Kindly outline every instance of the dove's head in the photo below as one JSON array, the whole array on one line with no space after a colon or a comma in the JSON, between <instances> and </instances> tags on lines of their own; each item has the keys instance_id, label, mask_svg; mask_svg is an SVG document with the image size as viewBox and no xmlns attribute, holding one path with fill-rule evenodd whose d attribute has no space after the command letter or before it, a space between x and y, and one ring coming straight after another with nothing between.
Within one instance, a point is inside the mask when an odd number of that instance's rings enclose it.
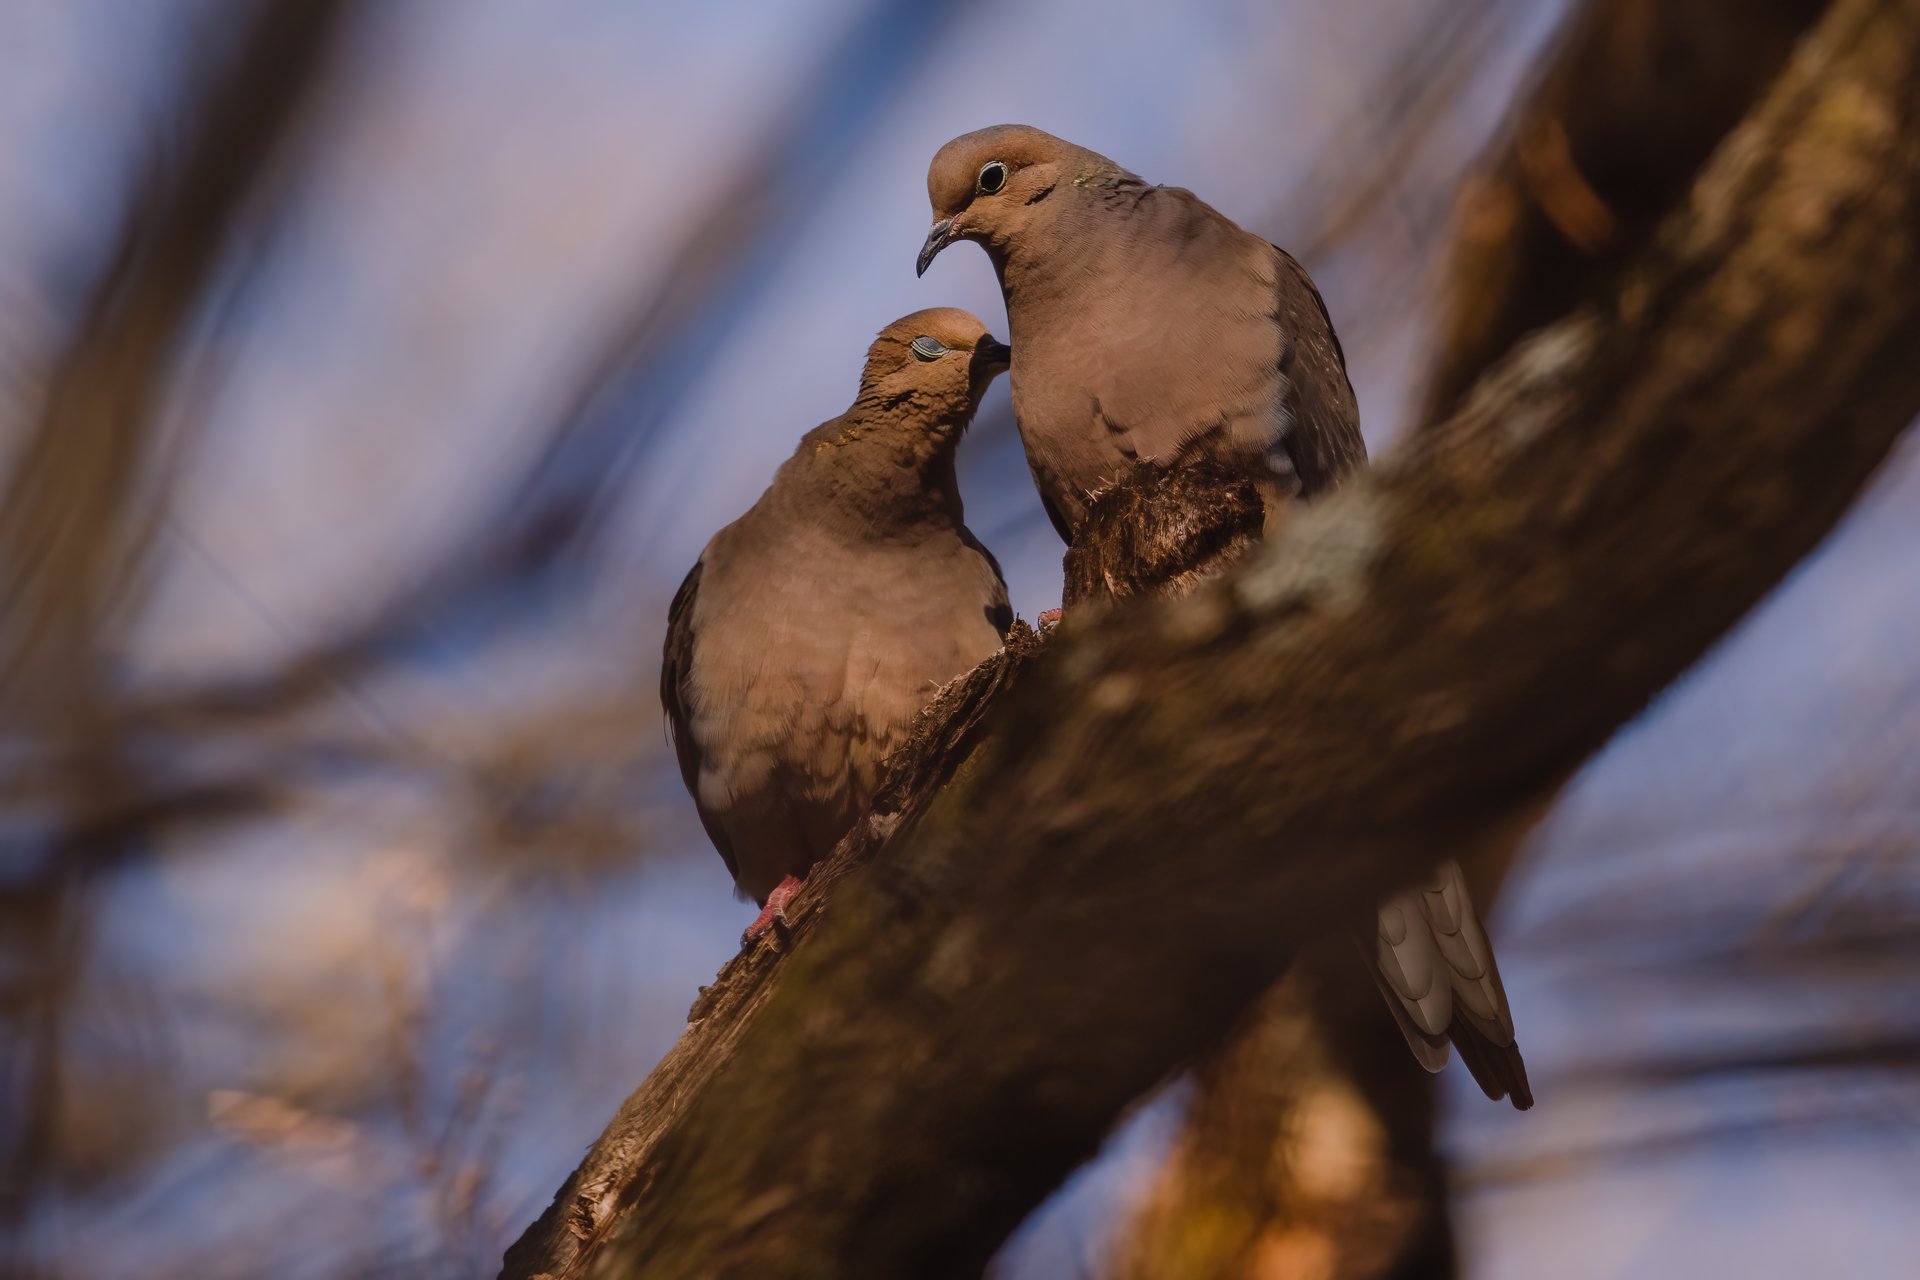
<instances>
[{"instance_id":1,"label":"dove's head","mask_svg":"<svg viewBox=\"0 0 1920 1280\"><path fill-rule=\"evenodd\" d=\"M955 308L934 308L913 313L886 326L870 345L857 396L847 412L809 431L775 483L801 484L814 511L851 513L862 536L928 518L930 512L946 513L940 519L958 520L961 508L955 475L956 448L992 379L1009 368L1011 352L972 314Z\"/></svg>"},{"instance_id":2,"label":"dove's head","mask_svg":"<svg viewBox=\"0 0 1920 1280\"><path fill-rule=\"evenodd\" d=\"M930 426L936 420L966 425L992 379L1010 367L1011 349L994 338L977 316L957 308L934 308L915 312L888 325L870 345L860 384L859 404L881 410L896 409L904 413L928 416Z\"/></svg>"},{"instance_id":3,"label":"dove's head","mask_svg":"<svg viewBox=\"0 0 1920 1280\"><path fill-rule=\"evenodd\" d=\"M950 243L967 238L981 242L998 264L1004 262L1011 246L1027 231L1053 216L1056 196L1101 178L1124 176L1124 171L1106 158L1028 125L997 125L959 136L941 147L931 162L927 181L934 222L918 258L917 272L922 275L935 256Z\"/></svg>"}]
</instances>

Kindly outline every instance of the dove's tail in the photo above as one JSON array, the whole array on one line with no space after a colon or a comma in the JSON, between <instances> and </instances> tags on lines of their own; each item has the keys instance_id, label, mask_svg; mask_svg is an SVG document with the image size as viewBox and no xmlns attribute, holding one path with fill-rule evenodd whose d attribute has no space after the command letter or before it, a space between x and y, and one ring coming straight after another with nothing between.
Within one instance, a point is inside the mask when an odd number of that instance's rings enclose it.
<instances>
[{"instance_id":1,"label":"dove's tail","mask_svg":"<svg viewBox=\"0 0 1920 1280\"><path fill-rule=\"evenodd\" d=\"M1427 1071L1437 1072L1447 1063L1450 1043L1489 1099L1510 1098L1517 1109L1528 1109L1533 1102L1523 1060L1516 1044L1511 1012L1489 942L1482 931L1458 864L1443 862L1427 883L1397 895L1379 908L1374 946L1369 949L1369 968L1414 1056Z\"/></svg>"},{"instance_id":2,"label":"dove's tail","mask_svg":"<svg viewBox=\"0 0 1920 1280\"><path fill-rule=\"evenodd\" d=\"M1531 1109L1533 1101L1524 1061L1516 1043L1498 1044L1484 1035L1469 1022L1456 1021L1450 1029L1453 1046L1475 1081L1490 1100L1509 1098L1517 1110Z\"/></svg>"}]
</instances>

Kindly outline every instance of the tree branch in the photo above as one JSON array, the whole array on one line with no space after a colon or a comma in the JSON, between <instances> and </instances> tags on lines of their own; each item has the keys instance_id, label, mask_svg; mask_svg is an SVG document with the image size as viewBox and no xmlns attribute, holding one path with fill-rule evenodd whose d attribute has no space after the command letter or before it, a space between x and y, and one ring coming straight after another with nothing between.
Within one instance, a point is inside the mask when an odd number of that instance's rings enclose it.
<instances>
[{"instance_id":1,"label":"tree branch","mask_svg":"<svg viewBox=\"0 0 1920 1280\"><path fill-rule=\"evenodd\" d=\"M350 0L261 0L214 16L183 75L182 138L156 148L132 194L110 255L46 376L37 411L0 491L0 748L9 764L0 781L0 802L38 817L58 838L16 837L0 909L0 1016L22 1051L0 1110L0 1220L24 1214L55 1159L68 988L79 971L90 904L83 890L92 877L129 851L128 835L155 816L151 801L124 766L121 708L100 636L103 626L145 557L145 543L164 501L164 456L157 439L169 384L224 261L232 254L326 70L336 33L350 17ZM197 791L175 796L178 813L198 814L237 798L232 791Z\"/></svg>"},{"instance_id":2,"label":"tree branch","mask_svg":"<svg viewBox=\"0 0 1920 1280\"><path fill-rule=\"evenodd\" d=\"M1183 599L1070 622L992 713L992 731L915 822L910 804L858 831L835 861L888 846L807 895L799 947L777 963L756 951L732 963L681 1044L627 1105L548 1214L510 1254L506 1275L974 1275L1009 1229L1094 1147L1127 1104L1223 1035L1299 950L1416 873L1502 830L1530 796L1577 764L1737 621L1832 526L1920 405L1920 3L1838 0L1757 112L1718 148L1689 199L1613 293L1525 343L1442 423L1279 532L1244 569Z\"/></svg>"},{"instance_id":3,"label":"tree branch","mask_svg":"<svg viewBox=\"0 0 1920 1280\"><path fill-rule=\"evenodd\" d=\"M346 0L297 3L277 0L244 8L226 67L204 50L192 68L196 99L187 118L188 134L177 161L158 149L129 205L111 260L94 287L71 339L53 364L37 422L0 493L0 703L15 720L26 710L52 715L55 727L69 737L77 703L93 701L91 665L99 647L93 633L136 553L138 490L165 388L196 309L205 304L208 285L321 71Z\"/></svg>"}]
</instances>

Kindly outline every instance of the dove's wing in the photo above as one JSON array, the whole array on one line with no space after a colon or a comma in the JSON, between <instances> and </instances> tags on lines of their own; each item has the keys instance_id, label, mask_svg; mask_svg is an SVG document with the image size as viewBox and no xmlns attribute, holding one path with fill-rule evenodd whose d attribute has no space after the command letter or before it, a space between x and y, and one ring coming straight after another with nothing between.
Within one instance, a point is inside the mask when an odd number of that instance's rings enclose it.
<instances>
[{"instance_id":1,"label":"dove's wing","mask_svg":"<svg viewBox=\"0 0 1920 1280\"><path fill-rule=\"evenodd\" d=\"M723 827L700 801L699 778L703 760L691 729L691 706L695 696L693 669L696 640L693 617L704 561L697 561L677 590L669 608L667 633L662 657L660 697L684 783L695 802L702 824L735 880L739 874L736 857Z\"/></svg>"},{"instance_id":2,"label":"dove's wing","mask_svg":"<svg viewBox=\"0 0 1920 1280\"><path fill-rule=\"evenodd\" d=\"M1333 487L1368 459L1359 426L1357 406L1347 373L1344 354L1321 295L1300 263L1275 245L1277 258L1276 319L1282 332L1283 399L1289 426L1280 445L1300 483L1300 496L1310 498Z\"/></svg>"}]
</instances>

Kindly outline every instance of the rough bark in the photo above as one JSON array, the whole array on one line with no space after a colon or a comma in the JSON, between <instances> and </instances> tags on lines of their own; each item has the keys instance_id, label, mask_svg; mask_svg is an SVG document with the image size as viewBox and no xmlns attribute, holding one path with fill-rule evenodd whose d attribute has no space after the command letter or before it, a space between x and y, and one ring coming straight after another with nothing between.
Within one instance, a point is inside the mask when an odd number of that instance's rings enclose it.
<instances>
[{"instance_id":1,"label":"rough bark","mask_svg":"<svg viewBox=\"0 0 1920 1280\"><path fill-rule=\"evenodd\" d=\"M803 904L798 946L776 962L757 952L731 964L688 1033L509 1257L506 1275L975 1275L1006 1232L1098 1142L1129 1102L1226 1034L1296 952L1431 863L1513 821L1513 808L1589 754L1754 604L1832 526L1920 404L1920 0L1839 0L1753 117L1720 146L1687 201L1613 291L1522 345L1444 422L1278 533L1247 566L1185 598L1070 621L972 734L977 745L939 793L870 823Z\"/></svg>"},{"instance_id":2,"label":"rough bark","mask_svg":"<svg viewBox=\"0 0 1920 1280\"><path fill-rule=\"evenodd\" d=\"M1203 437L1169 470L1143 465L1127 481L1095 496L1064 559L1064 608L1077 611L1087 605L1106 605L1144 596L1181 597L1218 577L1253 550L1262 534L1266 511L1256 480L1247 474L1245 463L1223 456L1218 437Z\"/></svg>"}]
</instances>

